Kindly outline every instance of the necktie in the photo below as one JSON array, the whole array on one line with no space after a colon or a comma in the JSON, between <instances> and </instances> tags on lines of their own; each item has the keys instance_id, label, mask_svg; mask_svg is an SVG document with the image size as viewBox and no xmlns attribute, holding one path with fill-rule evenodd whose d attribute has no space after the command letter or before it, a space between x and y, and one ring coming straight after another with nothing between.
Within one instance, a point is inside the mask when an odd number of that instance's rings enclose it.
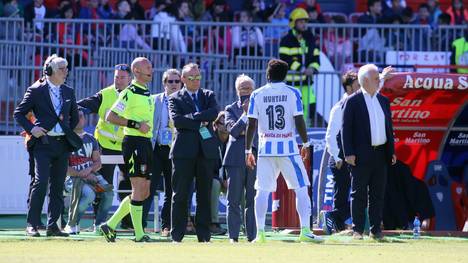
<instances>
[{"instance_id":1,"label":"necktie","mask_svg":"<svg viewBox=\"0 0 468 263\"><path fill-rule=\"evenodd\" d=\"M162 115L162 119L161 123L164 128L168 127L168 121L169 117L168 108L168 102L167 97L164 97L163 102Z\"/></svg>"},{"instance_id":2,"label":"necktie","mask_svg":"<svg viewBox=\"0 0 468 263\"><path fill-rule=\"evenodd\" d=\"M52 99L52 103L56 114L57 114L58 117L60 114L61 109L62 105L62 101L61 99L60 92L59 88L54 88L50 87L50 91L54 99ZM58 123L54 126L53 131L57 133L61 133L62 131L61 127Z\"/></svg>"},{"instance_id":3,"label":"necktie","mask_svg":"<svg viewBox=\"0 0 468 263\"><path fill-rule=\"evenodd\" d=\"M60 96L60 92L59 90L54 88L50 88L51 92L55 99L55 100L52 101L52 103L54 107L54 109L57 115L59 114L61 109L62 103Z\"/></svg>"},{"instance_id":4,"label":"necktie","mask_svg":"<svg viewBox=\"0 0 468 263\"><path fill-rule=\"evenodd\" d=\"M192 94L192 98L196 108L197 112L201 111L200 110L199 104L198 101L196 94Z\"/></svg>"}]
</instances>

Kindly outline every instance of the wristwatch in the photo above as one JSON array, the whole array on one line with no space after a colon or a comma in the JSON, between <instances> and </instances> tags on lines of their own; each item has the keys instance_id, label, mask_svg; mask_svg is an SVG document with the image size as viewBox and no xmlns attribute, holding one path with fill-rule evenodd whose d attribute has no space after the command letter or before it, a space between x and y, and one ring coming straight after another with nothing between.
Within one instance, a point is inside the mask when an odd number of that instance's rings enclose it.
<instances>
[{"instance_id":1,"label":"wristwatch","mask_svg":"<svg viewBox=\"0 0 468 263\"><path fill-rule=\"evenodd\" d=\"M252 153L252 149L248 149L248 151L246 148L245 153L246 154L251 154Z\"/></svg>"},{"instance_id":2,"label":"wristwatch","mask_svg":"<svg viewBox=\"0 0 468 263\"><path fill-rule=\"evenodd\" d=\"M139 129L141 126L142 125L138 122L133 120L128 120L127 125L128 129L129 128Z\"/></svg>"},{"instance_id":3,"label":"wristwatch","mask_svg":"<svg viewBox=\"0 0 468 263\"><path fill-rule=\"evenodd\" d=\"M309 140L308 142L304 142L302 145L302 147L306 147L306 148L310 147L311 144Z\"/></svg>"}]
</instances>

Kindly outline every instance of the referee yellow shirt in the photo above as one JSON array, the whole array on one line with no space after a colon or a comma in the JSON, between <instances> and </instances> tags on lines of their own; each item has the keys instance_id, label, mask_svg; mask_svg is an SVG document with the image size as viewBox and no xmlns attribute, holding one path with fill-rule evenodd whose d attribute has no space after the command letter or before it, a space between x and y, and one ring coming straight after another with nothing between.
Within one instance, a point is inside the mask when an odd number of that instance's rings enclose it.
<instances>
[{"instance_id":1,"label":"referee yellow shirt","mask_svg":"<svg viewBox=\"0 0 468 263\"><path fill-rule=\"evenodd\" d=\"M143 133L136 129L132 128L124 127L124 135L139 136L148 138L152 138L153 132L154 98L150 94L148 88L133 81L132 82L129 87L124 90L120 93L118 98L111 108L111 111L115 112L118 115L129 120L133 120L139 122L146 122L150 126L150 130L146 133Z\"/></svg>"}]
</instances>

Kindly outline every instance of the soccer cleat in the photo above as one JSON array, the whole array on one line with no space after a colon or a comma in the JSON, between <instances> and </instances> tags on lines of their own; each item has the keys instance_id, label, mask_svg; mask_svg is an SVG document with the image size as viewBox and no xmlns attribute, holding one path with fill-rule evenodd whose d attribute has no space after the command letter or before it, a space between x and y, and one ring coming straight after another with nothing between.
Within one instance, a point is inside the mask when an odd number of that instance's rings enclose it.
<instances>
[{"instance_id":1,"label":"soccer cleat","mask_svg":"<svg viewBox=\"0 0 468 263\"><path fill-rule=\"evenodd\" d=\"M254 243L266 243L265 231L263 230L259 230L258 229L257 234L256 238L251 242Z\"/></svg>"},{"instance_id":2,"label":"soccer cleat","mask_svg":"<svg viewBox=\"0 0 468 263\"><path fill-rule=\"evenodd\" d=\"M384 241L384 237L382 233L383 232L381 232L374 234L375 233L370 233L369 236L371 239L378 241Z\"/></svg>"},{"instance_id":3,"label":"soccer cleat","mask_svg":"<svg viewBox=\"0 0 468 263\"><path fill-rule=\"evenodd\" d=\"M111 228L105 223L103 224L101 224L99 228L100 230L100 231L107 241L108 242L115 242L116 235L115 230L114 230Z\"/></svg>"},{"instance_id":4,"label":"soccer cleat","mask_svg":"<svg viewBox=\"0 0 468 263\"><path fill-rule=\"evenodd\" d=\"M155 241L157 240L153 239L147 235L145 235L140 239L138 240L134 239L134 242L139 242L146 243L157 242Z\"/></svg>"},{"instance_id":5,"label":"soccer cleat","mask_svg":"<svg viewBox=\"0 0 468 263\"><path fill-rule=\"evenodd\" d=\"M306 242L319 243L323 243L324 241L325 240L321 237L313 234L309 229L304 228L302 229L298 239L299 242Z\"/></svg>"},{"instance_id":6,"label":"soccer cleat","mask_svg":"<svg viewBox=\"0 0 468 263\"><path fill-rule=\"evenodd\" d=\"M334 227L334 222L331 216L330 212L326 211L323 211L323 219L322 226L323 230L326 235L331 235Z\"/></svg>"}]
</instances>

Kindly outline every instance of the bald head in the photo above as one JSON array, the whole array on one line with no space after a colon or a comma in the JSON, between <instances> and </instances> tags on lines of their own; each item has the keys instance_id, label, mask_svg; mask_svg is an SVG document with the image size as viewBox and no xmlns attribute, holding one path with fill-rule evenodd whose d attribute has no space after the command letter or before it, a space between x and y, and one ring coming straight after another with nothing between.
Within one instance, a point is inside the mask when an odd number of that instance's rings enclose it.
<instances>
[{"instance_id":1,"label":"bald head","mask_svg":"<svg viewBox=\"0 0 468 263\"><path fill-rule=\"evenodd\" d=\"M134 74L136 80L140 83L145 85L151 81L152 80L152 76L153 70L151 62L146 58L144 57L138 57L133 60L133 61L131 65L131 69L133 74Z\"/></svg>"}]
</instances>

